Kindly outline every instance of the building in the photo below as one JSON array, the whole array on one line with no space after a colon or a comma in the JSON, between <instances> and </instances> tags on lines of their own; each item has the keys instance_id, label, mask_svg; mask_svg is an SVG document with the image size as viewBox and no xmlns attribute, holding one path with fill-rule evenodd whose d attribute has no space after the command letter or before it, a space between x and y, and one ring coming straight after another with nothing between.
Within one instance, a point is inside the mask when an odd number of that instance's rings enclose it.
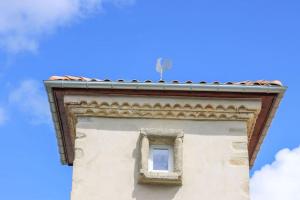
<instances>
[{"instance_id":1,"label":"building","mask_svg":"<svg viewBox=\"0 0 300 200\"><path fill-rule=\"evenodd\" d=\"M135 80L131 82L90 79L81 77L63 76L54 76L45 82L56 132L62 164L73 166L73 172L71 200L174 200L197 200L201 199L220 200L249 200L248 182L249 178L249 168L253 165L258 151L286 88L279 81L231 82L222 84L217 82L211 83L193 83L189 81L182 83L175 81L168 83L161 81L155 83L150 81L140 82Z\"/></svg>"}]
</instances>

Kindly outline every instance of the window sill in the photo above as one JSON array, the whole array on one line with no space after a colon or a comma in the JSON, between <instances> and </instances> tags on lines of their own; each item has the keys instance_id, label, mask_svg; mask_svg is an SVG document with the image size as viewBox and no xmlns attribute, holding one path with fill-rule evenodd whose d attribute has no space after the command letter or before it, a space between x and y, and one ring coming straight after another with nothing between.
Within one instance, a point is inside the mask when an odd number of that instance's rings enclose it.
<instances>
[{"instance_id":1,"label":"window sill","mask_svg":"<svg viewBox=\"0 0 300 200\"><path fill-rule=\"evenodd\" d=\"M140 174L139 183L143 183L158 184L178 185L182 185L182 177L180 173L172 172L156 172L152 171L148 172L144 172L141 170Z\"/></svg>"}]
</instances>

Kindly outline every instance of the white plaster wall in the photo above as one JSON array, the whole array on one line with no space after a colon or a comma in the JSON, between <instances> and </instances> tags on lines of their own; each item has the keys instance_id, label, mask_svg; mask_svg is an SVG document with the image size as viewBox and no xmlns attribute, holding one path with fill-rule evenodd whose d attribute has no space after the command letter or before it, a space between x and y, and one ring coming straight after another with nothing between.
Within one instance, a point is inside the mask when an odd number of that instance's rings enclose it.
<instances>
[{"instance_id":1,"label":"white plaster wall","mask_svg":"<svg viewBox=\"0 0 300 200\"><path fill-rule=\"evenodd\" d=\"M198 121L176 120L143 119L99 118L85 117L79 118L76 128L76 132L77 138L75 142L75 159L73 167L73 184L71 196L72 200L190 200L248 200L248 188L249 170L248 166L246 122L238 121ZM141 185L137 183L137 177L139 153L138 145L140 128L164 128L183 129L184 133L183 152L183 186L178 186Z\"/></svg>"}]
</instances>

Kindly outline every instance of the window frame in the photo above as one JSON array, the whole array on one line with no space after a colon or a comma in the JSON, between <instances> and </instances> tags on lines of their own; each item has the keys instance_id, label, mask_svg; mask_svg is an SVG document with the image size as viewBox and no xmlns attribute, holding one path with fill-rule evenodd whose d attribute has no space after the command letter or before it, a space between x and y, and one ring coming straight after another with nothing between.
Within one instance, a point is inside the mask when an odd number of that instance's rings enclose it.
<instances>
[{"instance_id":1,"label":"window frame","mask_svg":"<svg viewBox=\"0 0 300 200\"><path fill-rule=\"evenodd\" d=\"M145 128L140 129L139 147L140 151L139 162L138 183L145 184L155 184L178 185L182 185L183 167L183 140L184 134L182 130L178 129L167 129ZM162 145L164 146L169 145L172 149L172 156L173 160L172 165L173 170L164 171L158 170L151 170L151 167L149 167L149 158L151 155L151 151L150 153L151 146L155 147L157 145Z\"/></svg>"}]
</instances>

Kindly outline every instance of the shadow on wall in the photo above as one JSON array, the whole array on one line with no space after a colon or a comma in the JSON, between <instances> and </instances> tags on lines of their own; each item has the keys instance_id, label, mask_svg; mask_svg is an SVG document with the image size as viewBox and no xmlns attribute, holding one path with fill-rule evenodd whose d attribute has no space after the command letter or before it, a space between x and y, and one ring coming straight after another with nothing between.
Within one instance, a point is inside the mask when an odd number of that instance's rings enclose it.
<instances>
[{"instance_id":1,"label":"shadow on wall","mask_svg":"<svg viewBox=\"0 0 300 200\"><path fill-rule=\"evenodd\" d=\"M110 118L84 117L78 117L77 127L84 129L94 129L111 131L122 130L120 133L128 131L133 132L139 131L141 127L146 128L164 128L179 129L183 129L184 133L188 134L208 136L216 135L225 136L223 135L239 136L243 135L247 130L247 126L246 122L242 123L239 121L234 122L232 121L218 121L218 125L216 125L216 121L195 121L179 120L157 119L138 119L134 118L130 119L120 118L114 118L113 122ZM227 127L229 123L231 128ZM213 132L211 127L214 127ZM93 126L90 125L93 124Z\"/></svg>"},{"instance_id":2,"label":"shadow on wall","mask_svg":"<svg viewBox=\"0 0 300 200\"><path fill-rule=\"evenodd\" d=\"M138 182L139 173L140 154L139 139L136 144L136 146L132 153L132 155L135 160L135 165L133 173L134 173L134 185L132 193L132 198L138 200L173 200L176 195L176 194L180 188L180 186L172 186L160 185L140 184Z\"/></svg>"}]
</instances>

